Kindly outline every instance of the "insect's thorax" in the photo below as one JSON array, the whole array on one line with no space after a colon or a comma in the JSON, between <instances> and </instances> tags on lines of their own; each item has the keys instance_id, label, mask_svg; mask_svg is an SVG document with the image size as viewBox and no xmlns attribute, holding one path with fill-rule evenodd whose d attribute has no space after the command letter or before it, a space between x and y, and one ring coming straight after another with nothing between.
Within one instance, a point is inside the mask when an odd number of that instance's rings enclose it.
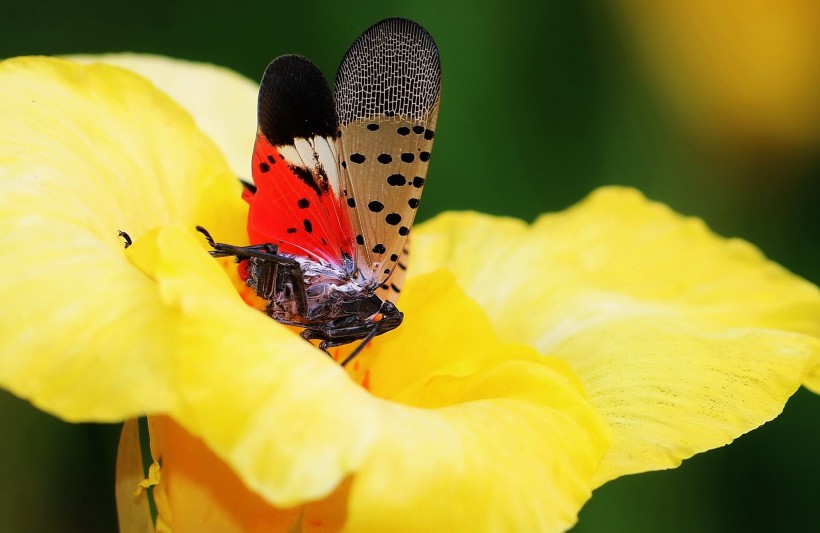
<instances>
[{"instance_id":1,"label":"insect's thorax","mask_svg":"<svg viewBox=\"0 0 820 533\"><path fill-rule=\"evenodd\" d=\"M320 262L306 256L282 254L298 263L299 267L290 270L265 260L250 257L247 272L247 281L260 297L268 301L266 312L278 321L305 324L325 323L341 319L350 318L360 321L367 321L379 312L383 301L374 294L378 286L377 282L364 276L351 259L343 266Z\"/></svg>"}]
</instances>

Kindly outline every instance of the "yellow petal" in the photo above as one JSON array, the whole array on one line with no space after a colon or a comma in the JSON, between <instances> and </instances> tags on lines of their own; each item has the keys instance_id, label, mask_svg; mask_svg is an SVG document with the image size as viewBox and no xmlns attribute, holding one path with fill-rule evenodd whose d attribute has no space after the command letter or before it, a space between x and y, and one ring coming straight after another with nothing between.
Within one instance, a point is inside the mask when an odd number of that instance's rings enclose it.
<instances>
[{"instance_id":1,"label":"yellow petal","mask_svg":"<svg viewBox=\"0 0 820 533\"><path fill-rule=\"evenodd\" d=\"M135 72L149 80L172 97L193 116L198 127L212 139L223 153L235 175L250 181L250 159L256 131L256 112L258 84L229 69L214 65L146 54L121 53L116 54L68 56L68 58L83 63L97 62L119 66Z\"/></svg>"},{"instance_id":2,"label":"yellow petal","mask_svg":"<svg viewBox=\"0 0 820 533\"><path fill-rule=\"evenodd\" d=\"M231 288L223 273L188 230L171 225L147 236L133 246L132 258L156 284L165 304L178 312L170 372L155 377L156 386L170 388L177 400L168 412L194 435L203 438L211 449L228 462L250 487L271 502L286 506L328 494L358 463L372 441L372 406L368 408L366 392L353 383L336 363L283 326L245 304Z\"/></svg>"},{"instance_id":3,"label":"yellow petal","mask_svg":"<svg viewBox=\"0 0 820 533\"><path fill-rule=\"evenodd\" d=\"M424 352L448 354L454 362L474 356L484 363L464 372L436 371L438 365L429 365L426 375L418 371L403 397L406 406L373 397L351 382L339 366L286 329L211 282L212 268L193 264L203 259L196 251L200 246L187 231L169 227L147 237L154 245L134 244L135 261L157 282L168 304L180 308L181 315L174 371L179 400L169 413L227 463L249 488L277 507L290 506L345 492L344 479L351 478L346 524L351 530L382 529L397 523L414 530L469 524L477 528L560 530L569 526L590 494L589 480L608 442L602 421L590 406L565 363L543 358L525 345L504 343L496 338L482 311L455 288L450 275L442 272L419 278L407 286L403 304L411 319L399 329L378 339L371 351L400 361ZM345 508L344 500L336 505L307 506L305 518L308 525L334 520L328 510ZM442 323L425 319L444 315L455 311L458 319L449 329L455 335L437 335ZM371 378L381 391L386 381L379 375L402 370L373 363ZM461 342L469 331L479 342Z\"/></svg>"},{"instance_id":4,"label":"yellow petal","mask_svg":"<svg viewBox=\"0 0 820 533\"><path fill-rule=\"evenodd\" d=\"M816 287L768 261L747 242L717 238L697 219L686 219L628 189L610 188L598 191L569 211L542 217L530 228L520 223L472 214L446 214L416 229L411 273L443 267L453 270L460 285L483 307L503 338L529 343L545 355L557 356L568 362L579 376L593 404L611 424L614 442L597 475L598 483L629 473L672 467L693 454L722 445L776 416L820 356L820 294Z\"/></svg>"},{"instance_id":5,"label":"yellow petal","mask_svg":"<svg viewBox=\"0 0 820 533\"><path fill-rule=\"evenodd\" d=\"M127 231L135 240L152 227L169 223L202 224L227 238L241 239L244 207L237 197L239 188L216 148L196 129L188 114L145 80L129 72L105 65L80 66L60 59L19 58L0 63L0 270L4 273L0 286L5 312L0 324L0 384L52 413L70 420L118 420L167 407L173 399L165 389L148 387L154 373L170 372L169 342L176 318L174 312L162 304L153 283L127 260L117 230Z\"/></svg>"},{"instance_id":6,"label":"yellow petal","mask_svg":"<svg viewBox=\"0 0 820 533\"><path fill-rule=\"evenodd\" d=\"M417 408L408 408L392 403L380 403L377 440L373 452L352 479L346 526L351 530L402 530L406 531L459 530L559 531L574 524L577 512L590 494L588 480L608 442L601 420L591 408L571 371L561 361L542 357L525 345L499 341L483 311L457 288L448 272L438 272L410 280L403 291L402 306L407 318L401 328L379 339L369 374L373 392Z\"/></svg>"},{"instance_id":7,"label":"yellow petal","mask_svg":"<svg viewBox=\"0 0 820 533\"><path fill-rule=\"evenodd\" d=\"M644 316L639 319L613 320L608 324L589 327L583 335L568 339L554 348L553 353L570 361L582 376L594 404L613 427L613 445L596 478L601 483L628 473L678 466L682 460L702 451L725 444L780 414L786 401L799 387L808 360L820 353L820 342L805 336L743 328L729 329L715 328L702 321L671 320Z\"/></svg>"},{"instance_id":8,"label":"yellow petal","mask_svg":"<svg viewBox=\"0 0 820 533\"><path fill-rule=\"evenodd\" d=\"M820 366L817 366L805 377L804 384L807 388L820 395Z\"/></svg>"},{"instance_id":9,"label":"yellow petal","mask_svg":"<svg viewBox=\"0 0 820 533\"><path fill-rule=\"evenodd\" d=\"M385 405L377 445L379 451L356 473L351 490L347 526L352 530L451 531L463 528L475 531L564 531L575 522L577 512L590 495L588 476L595 463L595 455L582 437L585 430L557 410L548 410L526 401L472 401L451 409L424 411ZM548 380L539 385L551 385Z\"/></svg>"},{"instance_id":10,"label":"yellow petal","mask_svg":"<svg viewBox=\"0 0 820 533\"><path fill-rule=\"evenodd\" d=\"M287 531L298 521L302 509L283 510L271 506L258 495L249 491L233 471L210 451L201 440L190 435L172 420L166 417L152 417L150 421L151 447L156 459L162 459L161 479L155 490L158 507L158 522L171 531L187 532L210 531L225 533L235 532L240 533Z\"/></svg>"}]
</instances>

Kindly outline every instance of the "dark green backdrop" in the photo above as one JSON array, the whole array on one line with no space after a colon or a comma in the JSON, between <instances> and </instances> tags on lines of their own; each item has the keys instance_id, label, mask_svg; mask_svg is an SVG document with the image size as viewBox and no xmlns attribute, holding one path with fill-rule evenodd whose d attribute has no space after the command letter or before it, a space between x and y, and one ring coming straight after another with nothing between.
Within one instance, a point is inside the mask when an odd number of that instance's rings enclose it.
<instances>
[{"instance_id":1,"label":"dark green backdrop","mask_svg":"<svg viewBox=\"0 0 820 533\"><path fill-rule=\"evenodd\" d=\"M229 7L227 2L147 0L133 3L0 0L0 56L128 51L148 52L226 65L256 80L270 59L282 53L300 53L313 59L332 80L339 59L353 39L368 26L386 16L406 16L425 25L440 45L444 71L443 100L435 153L420 215L424 219L446 209L470 209L531 219L541 212L563 209L602 184L630 184L681 212L703 217L718 233L752 240L770 257L816 283L820 282L820 167L816 153L787 165L716 161L687 137L636 57L632 45L608 1L453 2L421 0L410 2L245 2L242 7ZM806 531L820 523L817 482L820 477L820 398L801 389L780 418L727 447L694 458L679 469L624 478L600 488L582 512L576 532L609 531L649 532ZM107 532L116 530L112 486L117 426L64 424L1 391L0 532L57 531Z\"/></svg>"}]
</instances>

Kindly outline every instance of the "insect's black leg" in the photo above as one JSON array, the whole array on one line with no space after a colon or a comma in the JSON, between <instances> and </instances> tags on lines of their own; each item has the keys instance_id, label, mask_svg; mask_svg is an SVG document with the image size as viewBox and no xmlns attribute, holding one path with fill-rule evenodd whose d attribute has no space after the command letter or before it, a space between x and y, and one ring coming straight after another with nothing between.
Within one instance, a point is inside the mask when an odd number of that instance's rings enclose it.
<instances>
[{"instance_id":1,"label":"insect's black leg","mask_svg":"<svg viewBox=\"0 0 820 533\"><path fill-rule=\"evenodd\" d=\"M238 246L215 242L209 232L204 228L200 226L196 226L197 231L204 235L209 245L214 249L209 252L214 257L224 257L235 256L242 259L256 257L268 261L275 262L282 265L299 267L298 262L292 259L278 255L278 247L273 244L267 243L259 245L243 246Z\"/></svg>"},{"instance_id":2,"label":"insect's black leg","mask_svg":"<svg viewBox=\"0 0 820 533\"><path fill-rule=\"evenodd\" d=\"M214 249L209 252L214 257L226 257L235 256L241 258L251 257L257 255L261 252L266 254L270 253L275 254L278 250L275 246L267 244L254 246L243 247L220 243L215 242L209 232L204 228L200 226L196 226L196 230L204 235L208 244Z\"/></svg>"},{"instance_id":3,"label":"insect's black leg","mask_svg":"<svg viewBox=\"0 0 820 533\"><path fill-rule=\"evenodd\" d=\"M216 247L216 244L214 240L210 234L204 227L200 226L196 226L196 230L205 236L206 239L209 245L214 248Z\"/></svg>"},{"instance_id":4,"label":"insect's black leg","mask_svg":"<svg viewBox=\"0 0 820 533\"><path fill-rule=\"evenodd\" d=\"M323 340L317 347L324 352L330 357L333 358L328 349L331 348L348 344L351 341L341 341ZM323 338L324 334L316 330L308 328L300 332L300 336L307 341L314 339Z\"/></svg>"},{"instance_id":5,"label":"insect's black leg","mask_svg":"<svg viewBox=\"0 0 820 533\"><path fill-rule=\"evenodd\" d=\"M290 278L293 285L293 293L296 300L297 308L298 312L303 316L307 313L308 303L306 288L303 275L302 276L301 268L297 266L296 267L290 266Z\"/></svg>"},{"instance_id":6,"label":"insect's black leg","mask_svg":"<svg viewBox=\"0 0 820 533\"><path fill-rule=\"evenodd\" d=\"M126 232L119 230L118 232L118 236L123 238L124 240L124 247L127 248L132 244L132 240L130 236Z\"/></svg>"},{"instance_id":7,"label":"insect's black leg","mask_svg":"<svg viewBox=\"0 0 820 533\"><path fill-rule=\"evenodd\" d=\"M317 332L309 328L303 330L300 334L302 338L309 342L313 339L317 338ZM317 346L329 356L332 357L327 348L336 346L332 344L329 346L327 341L323 341ZM298 325L300 324L292 323L292 325Z\"/></svg>"},{"instance_id":8,"label":"insect's black leg","mask_svg":"<svg viewBox=\"0 0 820 533\"><path fill-rule=\"evenodd\" d=\"M344 367L354 359L366 346L374 337L378 335L381 328L379 323L376 323L373 328L357 347L339 364Z\"/></svg>"},{"instance_id":9,"label":"insect's black leg","mask_svg":"<svg viewBox=\"0 0 820 533\"><path fill-rule=\"evenodd\" d=\"M382 331L382 327L381 323L375 323L371 329L365 330L363 326L357 326L353 328L336 328L329 326L315 326L304 329L300 334L304 339L309 341L313 339L323 339L318 348L328 353L328 348L345 345L355 341L356 337L361 338L357 333L367 331L361 343L341 362L341 366L345 366L357 356L375 336L379 335ZM340 335L343 331L348 334ZM337 339L331 338L335 335Z\"/></svg>"},{"instance_id":10,"label":"insect's black leg","mask_svg":"<svg viewBox=\"0 0 820 533\"><path fill-rule=\"evenodd\" d=\"M271 300L275 294L270 289L282 290L287 285L291 285L298 312L303 316L307 311L307 297L303 271L298 261L278 254L278 247L270 243L247 246L237 246L215 242L209 232L201 226L196 226L197 231L204 235L209 245L214 249L210 251L211 257L226 257L235 256L238 261L244 259L251 259L255 275L257 279L257 294L266 299Z\"/></svg>"}]
</instances>

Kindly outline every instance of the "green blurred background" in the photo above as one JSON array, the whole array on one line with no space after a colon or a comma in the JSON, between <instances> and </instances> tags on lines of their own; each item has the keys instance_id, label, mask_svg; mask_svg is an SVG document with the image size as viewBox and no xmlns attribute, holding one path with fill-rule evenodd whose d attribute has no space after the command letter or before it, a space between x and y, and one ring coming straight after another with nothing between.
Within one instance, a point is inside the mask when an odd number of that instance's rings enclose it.
<instances>
[{"instance_id":1,"label":"green blurred background","mask_svg":"<svg viewBox=\"0 0 820 533\"><path fill-rule=\"evenodd\" d=\"M452 2L421 0L410 2L246 2L232 7L225 2L145 0L126 5L111 2L3 1L0 5L0 56L128 51L155 53L225 65L257 80L270 59L284 53L300 53L313 59L331 79L346 48L363 29L386 16L406 16L424 24L439 43L444 71L443 101L435 152L420 216L425 219L445 209L470 209L525 218L570 206L600 184L629 184L680 212L704 218L721 235L742 237L760 246L769 257L818 284L820 277L820 2L784 1L771 8L747 1L560 0L519 2ZM626 477L601 487L581 513L575 532L610 531L649 532L814 531L820 523L820 416L820 398L801 389L780 418L724 448L695 457L676 470ZM0 532L107 532L116 530L112 484L118 426L65 424L1 391Z\"/></svg>"}]
</instances>

